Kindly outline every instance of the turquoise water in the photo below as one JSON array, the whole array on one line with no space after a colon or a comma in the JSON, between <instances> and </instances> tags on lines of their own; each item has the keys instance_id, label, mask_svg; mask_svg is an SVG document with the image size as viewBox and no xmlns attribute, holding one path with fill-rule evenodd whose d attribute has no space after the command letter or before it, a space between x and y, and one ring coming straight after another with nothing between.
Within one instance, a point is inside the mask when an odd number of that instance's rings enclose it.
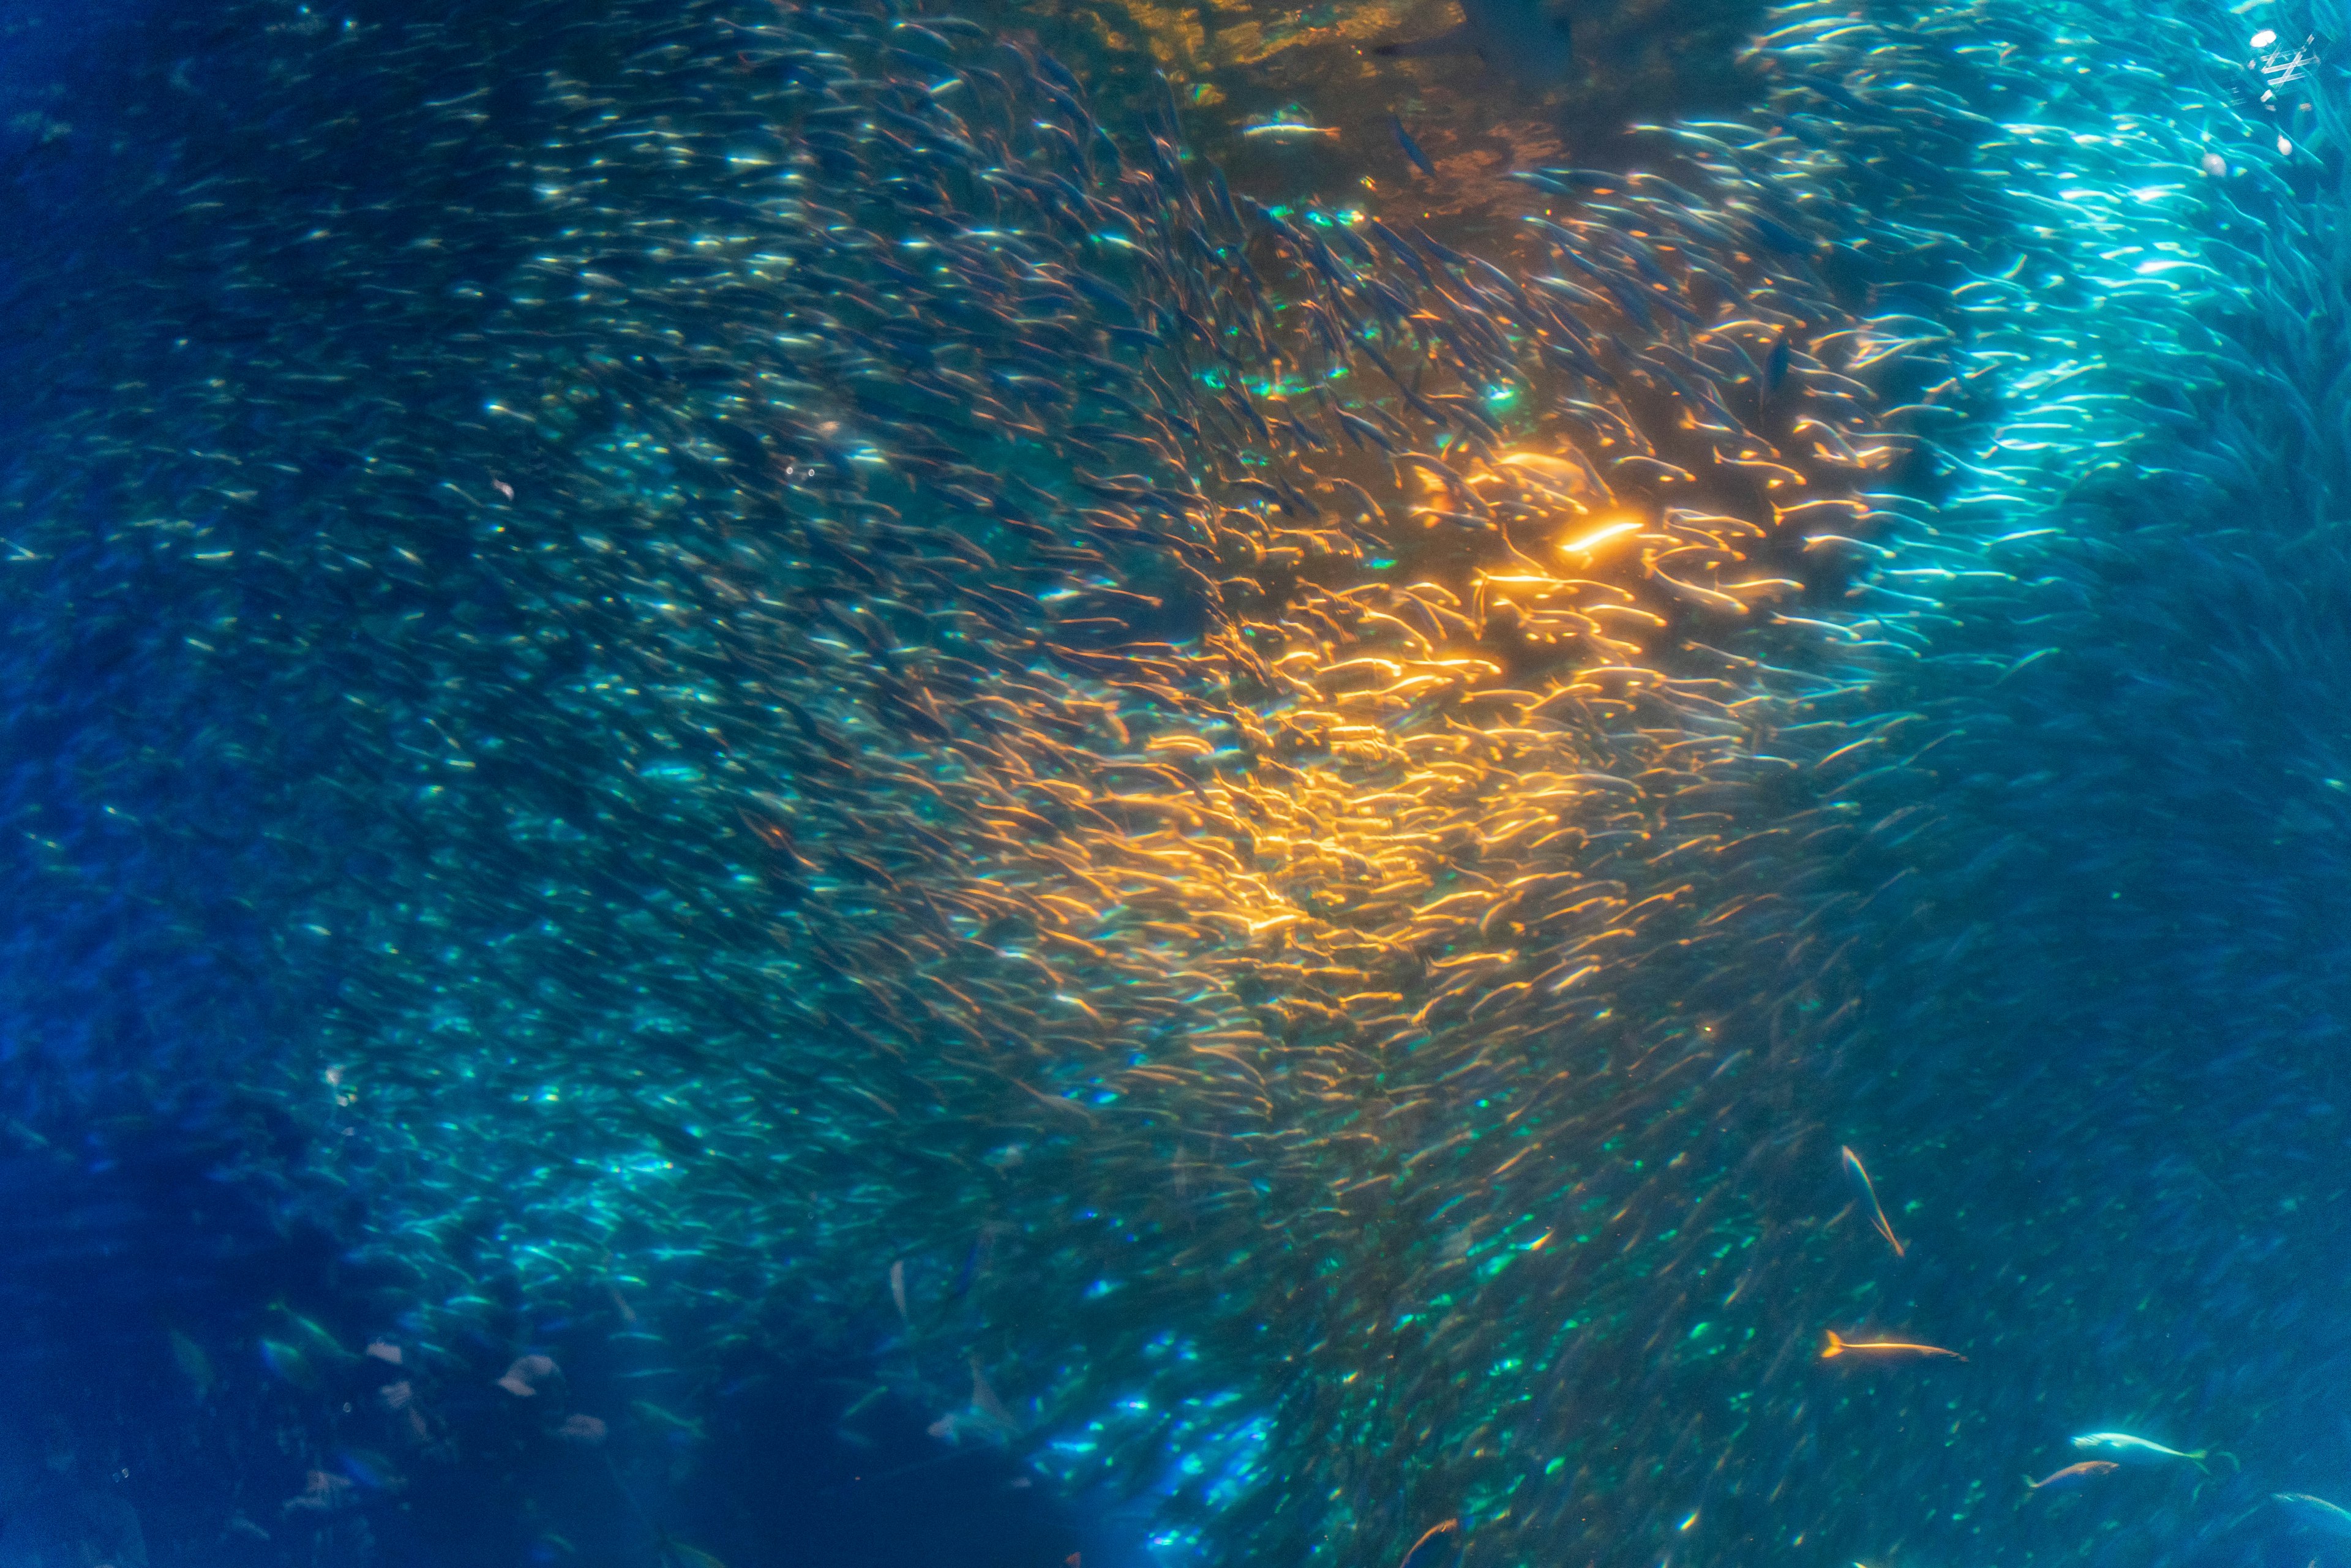
<instances>
[{"instance_id":1,"label":"turquoise water","mask_svg":"<svg viewBox=\"0 0 2351 1568\"><path fill-rule=\"evenodd\" d=\"M646 0L308 6L243 0L194 16L17 11L6 18L14 386L0 524L12 923L0 982L12 1403L0 1451L0 1562L99 1561L209 1563L2325 1563L2344 1550L2337 1269L2346 841L2346 269L2338 9L2083 4L1644 8L1469 14L1489 56L1381 54L1453 22L1450 7L915 9Z\"/></svg>"}]
</instances>

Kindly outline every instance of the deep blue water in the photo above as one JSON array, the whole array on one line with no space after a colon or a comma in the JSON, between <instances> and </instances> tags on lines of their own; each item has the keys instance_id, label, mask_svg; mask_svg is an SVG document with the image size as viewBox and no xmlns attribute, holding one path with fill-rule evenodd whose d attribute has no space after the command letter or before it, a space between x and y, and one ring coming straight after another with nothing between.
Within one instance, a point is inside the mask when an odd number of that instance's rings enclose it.
<instances>
[{"instance_id":1,"label":"deep blue water","mask_svg":"<svg viewBox=\"0 0 2351 1568\"><path fill-rule=\"evenodd\" d=\"M211 7L1 7L0 797L8 910L0 980L0 1564L1040 1564L1446 1563L2310 1563L2351 1540L2343 1268L2351 364L2339 9L2277 5L1575 7L1573 78L1514 87L1494 61L1369 53L1455 10L236 1ZM2183 1450L2028 1491L2101 1447L2105 1431Z\"/></svg>"}]
</instances>

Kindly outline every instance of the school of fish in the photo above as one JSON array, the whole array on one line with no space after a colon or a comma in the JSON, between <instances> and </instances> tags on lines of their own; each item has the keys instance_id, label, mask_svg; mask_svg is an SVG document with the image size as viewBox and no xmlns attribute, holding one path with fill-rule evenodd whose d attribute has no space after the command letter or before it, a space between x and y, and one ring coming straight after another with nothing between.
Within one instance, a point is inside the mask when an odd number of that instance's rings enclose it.
<instances>
[{"instance_id":1,"label":"school of fish","mask_svg":"<svg viewBox=\"0 0 2351 1568\"><path fill-rule=\"evenodd\" d=\"M1364 186L1240 189L1188 149L1197 109L1156 82L1133 123L1097 118L1097 84L1031 37L941 10L789 0L529 0L436 15L234 0L173 34L152 155L107 164L119 254L49 253L2 503L15 931L0 986L11 1159L68 1166L119 1127L203 1123L282 1218L331 1233L381 1325L424 1347L563 1318L661 1341L684 1378L749 1351L867 1354L955 1440L1001 1444L1069 1489L1141 1497L1174 1557L1237 1563L1463 1563L2235 1561L2267 1531L2332 1528L2351 1335L2322 1295L2343 1165L2351 810L2351 254L2340 78L2260 104L2244 38L2278 5L1802 0L1764 17L1752 108L1639 127L1609 165L1517 168L1506 222L1424 225L1411 193L1447 177L1400 120ZM1330 116L1242 128L1311 152ZM2321 0L2308 28L2351 41L2351 14Z\"/></svg>"}]
</instances>

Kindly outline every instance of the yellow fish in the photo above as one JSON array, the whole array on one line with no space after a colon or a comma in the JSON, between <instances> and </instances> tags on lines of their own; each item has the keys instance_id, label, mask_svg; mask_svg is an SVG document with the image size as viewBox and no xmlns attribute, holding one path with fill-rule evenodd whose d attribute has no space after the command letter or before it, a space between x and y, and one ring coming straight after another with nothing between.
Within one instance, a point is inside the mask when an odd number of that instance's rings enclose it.
<instances>
[{"instance_id":1,"label":"yellow fish","mask_svg":"<svg viewBox=\"0 0 2351 1568\"><path fill-rule=\"evenodd\" d=\"M1887 1341L1846 1342L1834 1331L1828 1331L1821 1355L1823 1360L1849 1353L1910 1354L1929 1356L1941 1356L1965 1361L1967 1357L1954 1351L1922 1343Z\"/></svg>"},{"instance_id":2,"label":"yellow fish","mask_svg":"<svg viewBox=\"0 0 2351 1568\"><path fill-rule=\"evenodd\" d=\"M1460 1526L1458 1518L1448 1518L1433 1526L1423 1534L1406 1552L1399 1568L1433 1568L1441 1561L1450 1561L1457 1555L1460 1545Z\"/></svg>"},{"instance_id":3,"label":"yellow fish","mask_svg":"<svg viewBox=\"0 0 2351 1568\"><path fill-rule=\"evenodd\" d=\"M1343 134L1338 128L1312 126L1290 122L1272 122L1243 127L1241 133L1246 136L1272 136L1287 139L1301 137L1324 137L1335 140Z\"/></svg>"}]
</instances>

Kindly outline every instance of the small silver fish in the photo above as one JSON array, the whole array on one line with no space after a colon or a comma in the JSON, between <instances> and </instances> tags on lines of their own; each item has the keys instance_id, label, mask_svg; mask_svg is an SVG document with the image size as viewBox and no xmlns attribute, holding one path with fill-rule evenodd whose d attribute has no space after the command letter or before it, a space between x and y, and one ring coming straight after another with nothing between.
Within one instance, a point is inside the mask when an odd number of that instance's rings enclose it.
<instances>
[{"instance_id":1,"label":"small silver fish","mask_svg":"<svg viewBox=\"0 0 2351 1568\"><path fill-rule=\"evenodd\" d=\"M1841 1146L1842 1162L1845 1169L1857 1179L1872 1207L1875 1226L1877 1230L1888 1242L1897 1258L1904 1257L1906 1247L1893 1230L1875 1190L1874 1184L1863 1162L1850 1146ZM2076 1445L2080 1445L2082 1439L2076 1438Z\"/></svg>"}]
</instances>

